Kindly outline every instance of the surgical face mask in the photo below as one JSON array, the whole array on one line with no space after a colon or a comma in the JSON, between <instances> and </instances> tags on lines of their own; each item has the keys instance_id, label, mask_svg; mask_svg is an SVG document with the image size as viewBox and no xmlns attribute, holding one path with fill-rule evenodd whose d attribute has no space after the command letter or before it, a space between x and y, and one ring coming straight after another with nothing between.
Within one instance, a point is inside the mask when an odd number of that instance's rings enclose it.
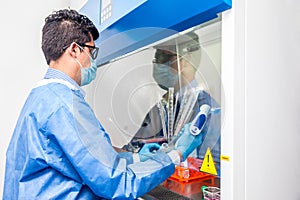
<instances>
[{"instance_id":1,"label":"surgical face mask","mask_svg":"<svg viewBox=\"0 0 300 200\"><path fill-rule=\"evenodd\" d=\"M97 66L95 61L91 58L90 59L91 66L89 68L85 68L81 67L81 86L87 85L88 84L95 79L97 70Z\"/></svg>"},{"instance_id":2,"label":"surgical face mask","mask_svg":"<svg viewBox=\"0 0 300 200\"><path fill-rule=\"evenodd\" d=\"M90 67L86 68L84 68L80 62L76 59L75 59L81 67L81 84L79 85L83 86L88 84L94 80L96 76L97 68L96 62L92 59L90 55L81 47L79 46L89 57L90 59Z\"/></svg>"},{"instance_id":3,"label":"surgical face mask","mask_svg":"<svg viewBox=\"0 0 300 200\"><path fill-rule=\"evenodd\" d=\"M178 74L173 73L169 70L171 70L170 63L168 62L163 64L157 63L153 63L153 77L158 84L158 85L164 89L168 89L169 88L174 87L178 80Z\"/></svg>"}]
</instances>

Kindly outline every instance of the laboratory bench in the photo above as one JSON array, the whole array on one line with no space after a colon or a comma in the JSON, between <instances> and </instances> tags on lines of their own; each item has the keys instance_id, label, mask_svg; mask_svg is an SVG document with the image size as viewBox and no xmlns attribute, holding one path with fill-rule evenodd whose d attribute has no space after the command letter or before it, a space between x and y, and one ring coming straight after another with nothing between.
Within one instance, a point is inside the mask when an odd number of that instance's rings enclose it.
<instances>
[{"instance_id":1,"label":"laboratory bench","mask_svg":"<svg viewBox=\"0 0 300 200\"><path fill-rule=\"evenodd\" d=\"M212 186L220 188L220 178L216 176L207 176L207 177L200 179L187 182L183 182L179 180L175 180L175 179L171 177L155 188L142 197L141 200L202 200L203 198L202 189L201 191L202 186Z\"/></svg>"}]
</instances>

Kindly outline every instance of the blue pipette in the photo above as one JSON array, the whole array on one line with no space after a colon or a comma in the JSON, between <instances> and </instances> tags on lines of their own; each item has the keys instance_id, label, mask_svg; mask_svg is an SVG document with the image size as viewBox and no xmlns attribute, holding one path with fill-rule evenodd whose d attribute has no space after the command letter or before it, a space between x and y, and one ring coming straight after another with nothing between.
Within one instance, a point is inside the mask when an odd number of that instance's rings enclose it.
<instances>
[{"instance_id":1,"label":"blue pipette","mask_svg":"<svg viewBox=\"0 0 300 200\"><path fill-rule=\"evenodd\" d=\"M210 106L206 104L204 104L200 106L200 111L197 115L193 120L191 123L190 128L190 132L191 134L196 136L196 135L200 134L202 130L205 125L207 120L207 116L210 111Z\"/></svg>"}]
</instances>

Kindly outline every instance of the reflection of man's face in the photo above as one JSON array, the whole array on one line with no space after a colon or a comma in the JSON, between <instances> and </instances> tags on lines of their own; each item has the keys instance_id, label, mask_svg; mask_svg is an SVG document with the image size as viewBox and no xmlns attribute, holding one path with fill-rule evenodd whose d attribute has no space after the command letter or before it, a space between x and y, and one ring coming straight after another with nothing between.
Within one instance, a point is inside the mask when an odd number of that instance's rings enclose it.
<instances>
[{"instance_id":1,"label":"reflection of man's face","mask_svg":"<svg viewBox=\"0 0 300 200\"><path fill-rule=\"evenodd\" d=\"M162 64L169 64L167 65L171 68L170 70L173 74L176 73L177 75L179 69L178 65L179 63L181 70L180 69L180 73L182 69L182 64L185 64L183 65L187 66L190 64L187 62L181 62L185 59L180 59L176 54L171 52L167 50L158 50L160 51L160 55L164 58L160 60ZM177 60L178 59L180 60Z\"/></svg>"},{"instance_id":2,"label":"reflection of man's face","mask_svg":"<svg viewBox=\"0 0 300 200\"><path fill-rule=\"evenodd\" d=\"M160 64L161 67L164 66L165 70L158 70L165 73L159 75L157 68L156 68L154 73L155 75L155 79L159 84L161 86L165 86L166 88L170 87L174 87L175 90L177 90L189 83L195 79L195 73L198 66L194 66L195 60L199 60L199 53L198 48L191 52L187 51L181 53L184 54L179 56L174 52L163 49L157 49L155 54L155 58L154 63ZM175 76L177 76L177 81L175 82Z\"/></svg>"},{"instance_id":3,"label":"reflection of man's face","mask_svg":"<svg viewBox=\"0 0 300 200\"><path fill-rule=\"evenodd\" d=\"M155 58L153 61L153 76L155 80L162 89L168 90L168 88L175 87L178 81L177 63L176 58L177 56L173 53L169 51L160 49L157 49L156 53L155 54Z\"/></svg>"},{"instance_id":4,"label":"reflection of man's face","mask_svg":"<svg viewBox=\"0 0 300 200\"><path fill-rule=\"evenodd\" d=\"M171 69L171 72L176 73L178 73L179 67L180 69L180 70L179 74L184 71L187 69L185 68L196 68L192 64L188 59L191 57L189 53L184 55L180 57L176 55L176 54L166 50L161 50L162 54L165 56L165 60L163 60L163 63L168 63L168 65ZM178 59L180 60L177 60Z\"/></svg>"}]
</instances>

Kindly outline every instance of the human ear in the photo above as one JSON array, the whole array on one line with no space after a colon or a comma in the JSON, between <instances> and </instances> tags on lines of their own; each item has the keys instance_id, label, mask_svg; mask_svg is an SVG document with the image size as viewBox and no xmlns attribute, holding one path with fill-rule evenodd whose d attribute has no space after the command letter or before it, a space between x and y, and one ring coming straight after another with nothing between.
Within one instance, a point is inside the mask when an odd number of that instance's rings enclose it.
<instances>
[{"instance_id":1,"label":"human ear","mask_svg":"<svg viewBox=\"0 0 300 200\"><path fill-rule=\"evenodd\" d=\"M77 57L77 53L79 53L79 50L77 45L74 41L73 43L71 43L69 50L72 57L76 58Z\"/></svg>"}]
</instances>

